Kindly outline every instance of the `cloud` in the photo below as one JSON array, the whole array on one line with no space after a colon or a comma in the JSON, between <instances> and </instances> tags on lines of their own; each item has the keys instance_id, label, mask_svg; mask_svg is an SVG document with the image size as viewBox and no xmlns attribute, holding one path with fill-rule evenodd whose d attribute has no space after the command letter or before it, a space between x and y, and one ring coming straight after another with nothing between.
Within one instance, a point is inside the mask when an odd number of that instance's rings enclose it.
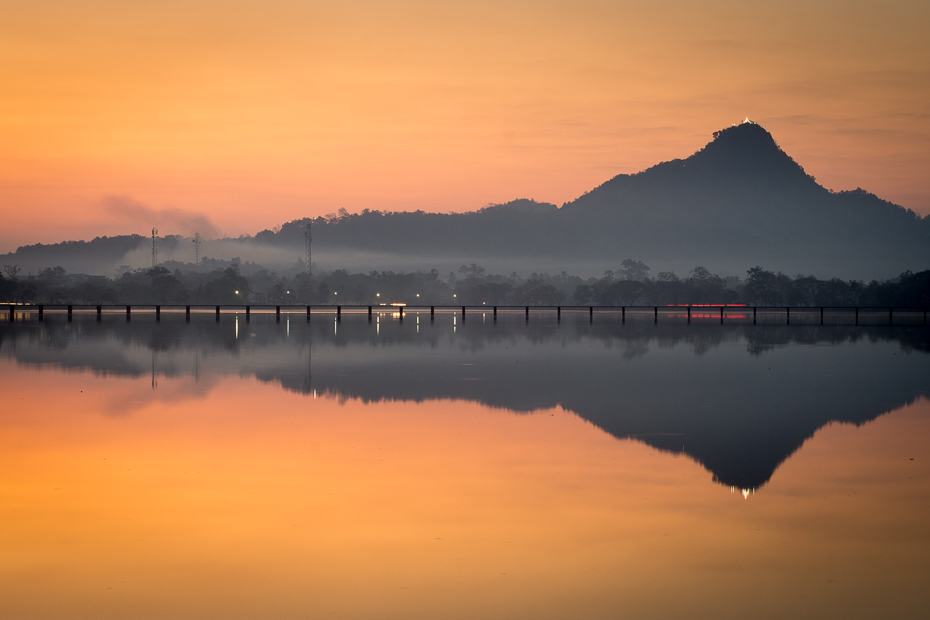
<instances>
[{"instance_id":1,"label":"cloud","mask_svg":"<svg viewBox=\"0 0 930 620\"><path fill-rule=\"evenodd\" d=\"M172 208L158 209L145 205L127 196L109 196L104 199L106 210L110 216L134 223L140 224L147 228L152 227L160 229L160 234L182 234L191 235L196 232L207 238L215 238L219 236L220 232L218 228L206 214L200 213L194 213Z\"/></svg>"}]
</instances>

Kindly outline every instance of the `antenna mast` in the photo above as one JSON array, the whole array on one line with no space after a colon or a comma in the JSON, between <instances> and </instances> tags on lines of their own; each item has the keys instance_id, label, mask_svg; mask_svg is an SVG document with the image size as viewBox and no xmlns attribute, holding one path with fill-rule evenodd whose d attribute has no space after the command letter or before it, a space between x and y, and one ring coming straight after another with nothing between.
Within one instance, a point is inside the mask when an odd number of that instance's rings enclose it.
<instances>
[{"instance_id":1,"label":"antenna mast","mask_svg":"<svg viewBox=\"0 0 930 620\"><path fill-rule=\"evenodd\" d=\"M157 264L157 256L158 254L156 242L158 232L156 228L152 228L152 267L154 268Z\"/></svg>"},{"instance_id":2,"label":"antenna mast","mask_svg":"<svg viewBox=\"0 0 930 620\"><path fill-rule=\"evenodd\" d=\"M312 219L308 219L308 221L305 230L306 262L308 275L312 278Z\"/></svg>"},{"instance_id":3,"label":"antenna mast","mask_svg":"<svg viewBox=\"0 0 930 620\"><path fill-rule=\"evenodd\" d=\"M195 265L200 265L200 249L201 237L199 232L195 232L193 241L195 249Z\"/></svg>"}]
</instances>

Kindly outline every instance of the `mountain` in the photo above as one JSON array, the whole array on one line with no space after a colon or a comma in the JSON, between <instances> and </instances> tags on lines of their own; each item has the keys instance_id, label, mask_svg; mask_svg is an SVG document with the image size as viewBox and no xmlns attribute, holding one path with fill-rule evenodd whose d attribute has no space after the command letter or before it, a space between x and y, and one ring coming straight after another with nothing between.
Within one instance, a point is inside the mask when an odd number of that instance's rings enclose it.
<instances>
[{"instance_id":1,"label":"mountain","mask_svg":"<svg viewBox=\"0 0 930 620\"><path fill-rule=\"evenodd\" d=\"M618 176L562 208L561 214L568 229L564 236L576 243L584 236L595 242L587 245L589 254L613 241L634 257L687 259L723 268L728 265L768 264L791 273L816 270L822 273L849 275L918 267L930 263L930 220L861 190L833 193L822 187L777 145L770 133L755 123L746 123L714 133L714 140L689 158L662 163L638 174Z\"/></svg>"},{"instance_id":2,"label":"mountain","mask_svg":"<svg viewBox=\"0 0 930 620\"><path fill-rule=\"evenodd\" d=\"M523 199L464 213L386 212L367 210L354 215L341 210L337 217L296 220L247 238L206 241L201 255L227 260L236 257L278 268L293 265L304 253L306 226L312 224L313 261L323 269L385 270L446 269L476 262L496 272L567 271L598 276L628 257L645 262L656 272L671 270L683 275L698 264L725 275L737 275L756 265L777 271L869 280L893 277L907 270L920 271L930 267L930 219L861 190L832 192L823 187L777 145L772 135L758 124L747 122L715 132L711 142L689 157L661 163L636 174L620 174L563 206ZM121 263L144 266L151 261L144 237L132 236L47 246L26 246L0 260L34 271L46 266L71 265L92 273L108 273ZM178 237L168 240L178 255L164 251L162 258L184 262L193 259L192 245ZM125 246L134 249L118 259L109 255ZM98 248L106 248L106 256L97 256Z\"/></svg>"},{"instance_id":3,"label":"mountain","mask_svg":"<svg viewBox=\"0 0 930 620\"><path fill-rule=\"evenodd\" d=\"M313 241L321 254L342 250L416 256L455 256L465 262L502 262L531 258L556 268L570 264L611 267L630 257L656 267L687 271L697 263L724 273L739 273L756 264L788 272L863 278L888 277L908 269L917 270L930 266L930 220L861 190L834 193L822 187L777 145L771 134L759 125L749 122L716 132L711 142L687 159L664 162L637 174L620 174L561 208L524 199L463 214L395 213L366 212L313 221ZM304 220L288 223L278 232L265 231L256 236L258 242L274 244L303 242Z\"/></svg>"}]
</instances>

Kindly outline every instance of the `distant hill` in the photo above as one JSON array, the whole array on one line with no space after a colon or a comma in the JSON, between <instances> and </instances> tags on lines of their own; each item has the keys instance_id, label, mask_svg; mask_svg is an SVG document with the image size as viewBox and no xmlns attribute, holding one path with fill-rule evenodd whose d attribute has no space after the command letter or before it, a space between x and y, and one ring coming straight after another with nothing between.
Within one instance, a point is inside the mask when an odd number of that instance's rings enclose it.
<instances>
[{"instance_id":1,"label":"distant hill","mask_svg":"<svg viewBox=\"0 0 930 620\"><path fill-rule=\"evenodd\" d=\"M63 266L69 273L85 273L101 275L113 275L113 269L120 265L127 254L140 248L145 244L146 238L140 235L121 235L110 237L98 237L90 241L67 241L55 244L37 244L18 247L16 252L0 256L0 263L19 265L24 275L30 273L34 274L47 267Z\"/></svg>"},{"instance_id":2,"label":"distant hill","mask_svg":"<svg viewBox=\"0 0 930 620\"><path fill-rule=\"evenodd\" d=\"M930 220L860 189L834 193L822 187L777 145L771 134L757 124L748 122L715 132L712 142L686 159L664 162L636 174L621 174L563 206L523 199L460 214L364 211L354 215L341 210L337 217L294 220L275 230L260 231L254 237L206 242L201 255L228 260L234 257L279 268L304 255L306 225L312 223L314 262L325 268L374 269L445 269L475 262L501 273L532 270L565 271L598 276L627 258L643 261L656 272L670 269L683 276L698 263L723 275L737 275L756 265L786 273L862 279L893 277L906 270L919 271L930 268ZM144 236L133 235L51 245L26 246L1 258L3 263L17 263L27 271L61 264L70 272L109 273L122 262L139 266L150 264ZM191 261L193 246L175 236L159 243L164 260Z\"/></svg>"},{"instance_id":3,"label":"distant hill","mask_svg":"<svg viewBox=\"0 0 930 620\"><path fill-rule=\"evenodd\" d=\"M584 237L596 242L587 245L588 253L613 241L632 256L680 258L722 267L728 264L766 264L793 273L814 270L839 276L920 268L930 265L930 220L861 190L832 193L821 186L782 150L767 131L757 124L746 123L715 133L713 141L687 159L662 163L638 174L618 176L562 208L561 214L568 230L564 236L577 244Z\"/></svg>"},{"instance_id":4,"label":"distant hill","mask_svg":"<svg viewBox=\"0 0 930 620\"><path fill-rule=\"evenodd\" d=\"M621 174L561 207L522 199L464 214L366 212L313 221L313 246L322 252L349 249L415 256L457 256L477 262L535 257L553 266L570 264L613 265L628 257L661 268L689 269L698 263L717 271L736 273L757 264L789 272L865 278L892 276L907 269L920 270L930 266L930 220L861 190L833 193L821 186L778 146L769 132L751 121L716 132L713 141L686 159L669 161L632 175ZM277 233L262 231L254 239L267 244L302 244L305 219L284 225Z\"/></svg>"}]
</instances>

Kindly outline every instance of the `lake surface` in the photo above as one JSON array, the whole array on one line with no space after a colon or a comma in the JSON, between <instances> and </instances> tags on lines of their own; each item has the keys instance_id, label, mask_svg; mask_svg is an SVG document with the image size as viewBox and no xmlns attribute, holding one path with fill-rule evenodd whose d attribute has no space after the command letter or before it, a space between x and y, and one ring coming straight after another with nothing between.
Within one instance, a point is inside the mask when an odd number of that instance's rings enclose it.
<instances>
[{"instance_id":1,"label":"lake surface","mask_svg":"<svg viewBox=\"0 0 930 620\"><path fill-rule=\"evenodd\" d=\"M692 323L652 316L575 313L501 313L496 322L490 312L391 315L323 314L245 315L162 313L161 321L134 309L131 321L119 314L32 317L0 324L0 615L4 618L670 618L930 618L930 399L930 329L918 326L779 324L777 317L755 324L696 316Z\"/></svg>"}]
</instances>

